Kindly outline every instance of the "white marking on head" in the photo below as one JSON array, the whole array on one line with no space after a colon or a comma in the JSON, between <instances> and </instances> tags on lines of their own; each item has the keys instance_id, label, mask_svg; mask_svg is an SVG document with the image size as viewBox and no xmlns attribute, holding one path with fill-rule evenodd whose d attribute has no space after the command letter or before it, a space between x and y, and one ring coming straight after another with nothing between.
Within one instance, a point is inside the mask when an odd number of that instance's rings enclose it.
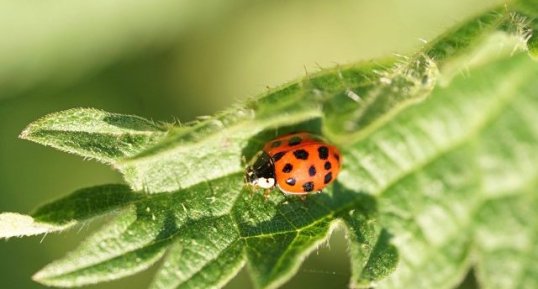
<instances>
[{"instance_id":1,"label":"white marking on head","mask_svg":"<svg viewBox=\"0 0 538 289\"><path fill-rule=\"evenodd\" d=\"M262 178L264 177L256 179L253 182L253 184L258 186L261 188L267 189L272 188L275 184L275 179L273 178Z\"/></svg>"}]
</instances>

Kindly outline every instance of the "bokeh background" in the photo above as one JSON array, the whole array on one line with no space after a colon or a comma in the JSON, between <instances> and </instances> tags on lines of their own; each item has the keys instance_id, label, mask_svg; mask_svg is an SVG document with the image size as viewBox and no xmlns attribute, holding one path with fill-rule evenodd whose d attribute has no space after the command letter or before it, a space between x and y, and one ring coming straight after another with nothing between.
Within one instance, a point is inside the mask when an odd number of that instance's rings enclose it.
<instances>
[{"instance_id":1,"label":"bokeh background","mask_svg":"<svg viewBox=\"0 0 538 289\"><path fill-rule=\"evenodd\" d=\"M198 116L211 114L245 98L262 93L269 87L281 84L322 68L364 60L394 53L402 54L411 53L453 24L502 1L484 0L380 0L257 0L200 1L194 0L104 0L82 1L65 0L45 1L0 1L0 211L28 212L43 202L69 193L79 188L101 184L122 182L121 176L109 167L16 138L27 124L48 113L75 107L92 107L114 112L133 114L160 121L188 121ZM81 228L60 234L0 241L0 279L2 288L46 288L30 280L31 275L50 261L60 257L98 227L101 222L95 221ZM309 256L300 271L284 288L346 288L349 276L349 264L343 232L336 231L329 242ZM87 288L146 288L154 272L155 268L135 276ZM252 288L249 278L244 269L226 288ZM464 288L473 288L471 277Z\"/></svg>"}]
</instances>

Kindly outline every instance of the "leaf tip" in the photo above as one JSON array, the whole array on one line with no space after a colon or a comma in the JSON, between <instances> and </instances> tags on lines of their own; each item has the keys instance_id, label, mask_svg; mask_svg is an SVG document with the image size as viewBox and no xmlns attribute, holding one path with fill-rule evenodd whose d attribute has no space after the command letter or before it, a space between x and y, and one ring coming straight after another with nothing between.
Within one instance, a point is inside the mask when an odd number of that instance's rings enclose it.
<instances>
[{"instance_id":1,"label":"leaf tip","mask_svg":"<svg viewBox=\"0 0 538 289\"><path fill-rule=\"evenodd\" d=\"M27 126L21 133L20 133L18 137L21 139L29 140L31 139L30 136L32 131L31 128L32 125Z\"/></svg>"},{"instance_id":2,"label":"leaf tip","mask_svg":"<svg viewBox=\"0 0 538 289\"><path fill-rule=\"evenodd\" d=\"M47 284L46 278L46 274L43 274L43 270L41 270L33 274L31 278L31 279L36 282L43 284Z\"/></svg>"},{"instance_id":3,"label":"leaf tip","mask_svg":"<svg viewBox=\"0 0 538 289\"><path fill-rule=\"evenodd\" d=\"M62 230L72 225L71 224L61 225L56 225L38 222L30 216L17 213L12 213L9 212L5 213L0 213L0 238L4 238L7 239L13 237L18 237L36 235Z\"/></svg>"},{"instance_id":4,"label":"leaf tip","mask_svg":"<svg viewBox=\"0 0 538 289\"><path fill-rule=\"evenodd\" d=\"M54 280L54 274L52 274L49 269L48 271L48 265L32 275L31 279L35 282L39 283L46 286L57 287L62 287L66 288L69 287L73 287L63 282L59 282Z\"/></svg>"},{"instance_id":5,"label":"leaf tip","mask_svg":"<svg viewBox=\"0 0 538 289\"><path fill-rule=\"evenodd\" d=\"M44 116L34 121L27 125L24 129L19 135L18 137L21 139L37 142L39 143L38 139L35 138L35 133L39 131L42 127L43 123L46 123L52 114L51 114Z\"/></svg>"},{"instance_id":6,"label":"leaf tip","mask_svg":"<svg viewBox=\"0 0 538 289\"><path fill-rule=\"evenodd\" d=\"M72 287L67 284L63 282L58 282L58 281L54 279L55 275L53 271L50 270L50 265L49 267L48 265L41 269L37 272L32 275L31 279L36 282L47 286L60 287Z\"/></svg>"}]
</instances>

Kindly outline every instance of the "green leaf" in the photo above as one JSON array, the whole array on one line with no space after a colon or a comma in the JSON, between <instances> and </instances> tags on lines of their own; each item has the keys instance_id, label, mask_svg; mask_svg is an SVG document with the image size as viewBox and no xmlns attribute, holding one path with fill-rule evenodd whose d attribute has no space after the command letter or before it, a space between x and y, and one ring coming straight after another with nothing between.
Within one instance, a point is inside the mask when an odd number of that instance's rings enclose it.
<instances>
[{"instance_id":1,"label":"green leaf","mask_svg":"<svg viewBox=\"0 0 538 289\"><path fill-rule=\"evenodd\" d=\"M111 223L89 238L74 251L69 254L63 259L53 262L34 275L33 279L49 286L69 287L95 283L115 279L135 273L147 268L162 257L169 241L168 237L164 234L159 234L160 230L166 229L166 224L162 218L154 219L151 213L137 211L136 207L131 206L118 213L117 217Z\"/></svg>"},{"instance_id":2,"label":"green leaf","mask_svg":"<svg viewBox=\"0 0 538 289\"><path fill-rule=\"evenodd\" d=\"M122 207L126 204L139 198L144 195L132 193L128 186L122 185L105 185L78 190L67 197L42 206L30 216L13 213L4 213L0 214L0 238L8 238L16 236L28 236L64 230L82 221L88 220L116 209Z\"/></svg>"},{"instance_id":3,"label":"green leaf","mask_svg":"<svg viewBox=\"0 0 538 289\"><path fill-rule=\"evenodd\" d=\"M521 242L528 243L527 254L534 254L535 218L534 202L519 202L515 209L506 199L506 195L534 199L532 187L538 175L538 130L534 127L538 105L536 77L538 65L520 56L482 67L469 77L462 76L455 79L450 87L435 89L428 101L401 114L386 126L386 130L375 133L346 153L349 163L360 163L339 179L348 186L362 185L379 194L382 224L395 236L394 242L400 253L400 262L396 271L379 284L380 288L450 288L458 284L472 265L476 265L479 281L489 288L534 288L520 285L514 275L503 274L506 282L489 281L489 278L503 278L484 274L482 268L497 268L497 257L488 255L481 257L482 241L488 243L504 237L505 245L516 246ZM536 266L513 254L509 256L520 266L530 270ZM499 210L507 210L490 218L481 217L483 210L490 211L496 202ZM527 230L516 233L513 229L514 222ZM526 279L537 280L529 271ZM512 210L519 211L520 215L514 215ZM489 238L480 238L485 233Z\"/></svg>"},{"instance_id":4,"label":"green leaf","mask_svg":"<svg viewBox=\"0 0 538 289\"><path fill-rule=\"evenodd\" d=\"M28 126L21 134L21 138L30 140L68 152L78 154L88 158L93 158L106 163L111 163L120 158L130 156L154 143L164 136L165 132L154 123L136 116L121 115L93 109L72 109L58 113L54 113L44 117Z\"/></svg>"},{"instance_id":5,"label":"green leaf","mask_svg":"<svg viewBox=\"0 0 538 289\"><path fill-rule=\"evenodd\" d=\"M94 208L95 213L111 210L121 203L124 209L114 211L115 216L107 226L89 238L79 247L62 259L52 263L36 274L33 279L47 285L64 287L79 286L118 278L138 272L157 262L169 248L163 264L151 288L199 288L220 287L236 273L245 263L249 266L257 286L264 288L275 288L297 270L303 257L324 240L341 218L358 218L369 223L368 228L374 231L363 239L350 239L354 248L369 247L359 253L369 262L354 264L358 268L364 265L367 272L357 279L366 284L370 281L379 279L389 273L396 263L397 256L376 223L375 206L371 197L336 186L325 194L316 195L304 202L288 199L279 193L274 193L268 201L258 194L253 195L243 188L241 173L194 186L188 189L166 194L144 195L127 192L123 186L110 186L78 192L43 207L36 212L36 218L51 220L58 223L73 220L73 212L85 217L87 208ZM99 201L84 202L89 193L95 193ZM348 226L352 230L360 229L357 224L350 222ZM118 194L117 198L112 197L114 192Z\"/></svg>"},{"instance_id":6,"label":"green leaf","mask_svg":"<svg viewBox=\"0 0 538 289\"><path fill-rule=\"evenodd\" d=\"M40 222L36 220L30 216L16 213L6 213L0 213L0 238L6 238L28 236L34 235L45 234L50 232L61 231L71 226L71 224L62 225L58 225Z\"/></svg>"},{"instance_id":7,"label":"green leaf","mask_svg":"<svg viewBox=\"0 0 538 289\"><path fill-rule=\"evenodd\" d=\"M124 185L103 185L101 186L93 187L79 190L64 198L55 201L49 204L43 205L32 214L35 219L42 222L52 224L63 224L87 220L115 209L120 208L126 204L141 198L140 194L132 193L128 187Z\"/></svg>"},{"instance_id":8,"label":"green leaf","mask_svg":"<svg viewBox=\"0 0 538 289\"><path fill-rule=\"evenodd\" d=\"M538 65L518 51L530 48L534 11L529 1L521 1L511 6L493 9L452 29L411 57L386 59L327 70L290 84L213 117L180 126L156 125L146 120L88 109L69 110L48 116L30 125L21 136L30 140L108 163L122 172L131 190L123 186L104 186L80 191L37 210L34 219L51 226L70 225L104 213L116 215L109 224L64 258L52 263L33 277L46 285L71 287L111 280L133 274L150 266L165 257L151 288L221 288L243 265L247 266L256 288L277 288L295 273L306 255L327 239L335 226L344 226L348 235L352 270L352 288L453 288L474 267L479 283L489 288L535 288L538 229L534 189L538 175L538 97ZM246 187L243 180L244 160L251 157L269 140L280 133L302 130L322 134L339 146L343 154L343 167L337 182L321 194L311 196L304 202L273 192L268 199Z\"/></svg>"}]
</instances>

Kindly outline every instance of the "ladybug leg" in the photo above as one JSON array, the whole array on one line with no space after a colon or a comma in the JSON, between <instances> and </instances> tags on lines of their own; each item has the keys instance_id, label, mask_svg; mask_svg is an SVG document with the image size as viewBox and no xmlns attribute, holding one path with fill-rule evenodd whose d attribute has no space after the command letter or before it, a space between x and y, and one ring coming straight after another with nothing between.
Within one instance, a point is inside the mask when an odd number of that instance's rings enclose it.
<instances>
[{"instance_id":1,"label":"ladybug leg","mask_svg":"<svg viewBox=\"0 0 538 289\"><path fill-rule=\"evenodd\" d=\"M247 190L250 197L252 198L254 194L255 189L254 186L253 186L249 184L248 186L247 184Z\"/></svg>"},{"instance_id":2,"label":"ladybug leg","mask_svg":"<svg viewBox=\"0 0 538 289\"><path fill-rule=\"evenodd\" d=\"M250 183L247 183L245 184L246 190L251 198L253 197L256 192L258 192L259 188L258 186Z\"/></svg>"},{"instance_id":3,"label":"ladybug leg","mask_svg":"<svg viewBox=\"0 0 538 289\"><path fill-rule=\"evenodd\" d=\"M304 203L305 203L308 195L306 194L302 195L300 195L298 196L299 200L300 200Z\"/></svg>"},{"instance_id":4,"label":"ladybug leg","mask_svg":"<svg viewBox=\"0 0 538 289\"><path fill-rule=\"evenodd\" d=\"M266 189L265 188L264 193L263 195L265 200L267 201L270 195L271 191L271 189Z\"/></svg>"}]
</instances>

